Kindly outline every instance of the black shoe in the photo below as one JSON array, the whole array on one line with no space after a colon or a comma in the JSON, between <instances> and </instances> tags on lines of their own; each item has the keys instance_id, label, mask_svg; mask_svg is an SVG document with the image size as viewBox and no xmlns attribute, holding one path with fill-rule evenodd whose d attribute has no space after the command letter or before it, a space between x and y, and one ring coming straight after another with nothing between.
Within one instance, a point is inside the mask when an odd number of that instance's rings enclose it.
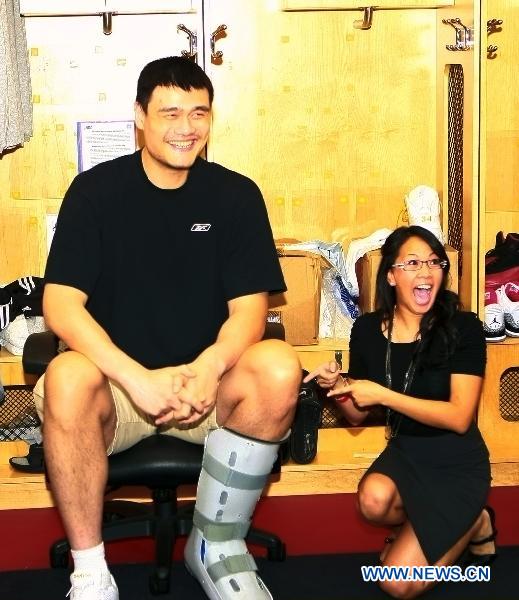
<instances>
[{"instance_id":1,"label":"black shoe","mask_svg":"<svg viewBox=\"0 0 519 600\"><path fill-rule=\"evenodd\" d=\"M495 523L495 511L489 506L485 506L484 510L486 510L490 518L492 533L488 536L480 540L472 541L468 544L469 549L465 558L462 564L463 568L470 566L484 566L492 564L497 556L497 552L495 548L495 542L498 532ZM475 554L470 551L470 546L479 546L490 542L494 542L494 553L488 554Z\"/></svg>"},{"instance_id":2,"label":"black shoe","mask_svg":"<svg viewBox=\"0 0 519 600\"><path fill-rule=\"evenodd\" d=\"M315 457L317 452L318 432L321 420L322 405L318 390L318 385L313 381L306 383L302 383L300 388L294 421L292 425L289 442L291 458L296 462L302 464L306 464L312 461Z\"/></svg>"},{"instance_id":3,"label":"black shoe","mask_svg":"<svg viewBox=\"0 0 519 600\"><path fill-rule=\"evenodd\" d=\"M9 460L10 465L16 470L29 473L44 473L45 471L44 457L43 444L38 444L34 443L29 446L29 451L27 455L22 457L11 457Z\"/></svg>"},{"instance_id":4,"label":"black shoe","mask_svg":"<svg viewBox=\"0 0 519 600\"><path fill-rule=\"evenodd\" d=\"M510 233L504 238L503 233L499 232L496 236L496 242L495 247L487 252L485 256L485 274L491 274L498 273L519 265L519 233Z\"/></svg>"}]
</instances>

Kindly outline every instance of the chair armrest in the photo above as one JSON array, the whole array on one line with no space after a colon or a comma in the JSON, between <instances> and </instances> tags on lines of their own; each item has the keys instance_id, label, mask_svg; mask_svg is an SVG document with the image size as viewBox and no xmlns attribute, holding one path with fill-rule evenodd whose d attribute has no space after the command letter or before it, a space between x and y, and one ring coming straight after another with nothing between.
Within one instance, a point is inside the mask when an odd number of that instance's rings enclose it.
<instances>
[{"instance_id":1,"label":"chair armrest","mask_svg":"<svg viewBox=\"0 0 519 600\"><path fill-rule=\"evenodd\" d=\"M50 361L57 355L58 349L58 337L51 331L44 331L46 332L33 333L28 336L23 349L22 360L23 369L26 373L40 375L44 373Z\"/></svg>"}]
</instances>

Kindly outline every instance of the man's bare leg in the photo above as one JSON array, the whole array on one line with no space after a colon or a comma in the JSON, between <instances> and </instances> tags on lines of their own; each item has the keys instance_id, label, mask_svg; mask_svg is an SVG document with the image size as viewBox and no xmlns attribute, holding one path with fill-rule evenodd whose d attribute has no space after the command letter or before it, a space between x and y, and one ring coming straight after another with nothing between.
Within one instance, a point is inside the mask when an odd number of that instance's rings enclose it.
<instances>
[{"instance_id":1,"label":"man's bare leg","mask_svg":"<svg viewBox=\"0 0 519 600\"><path fill-rule=\"evenodd\" d=\"M54 498L58 509L71 547L75 570L71 578L72 585L71 598L96 598L118 599L117 588L106 564L101 535L102 510L108 470L106 451L114 436L116 421L115 407L107 380L97 367L81 354L70 351L57 356L47 368L45 379L44 423L43 430L46 465Z\"/></svg>"},{"instance_id":2,"label":"man's bare leg","mask_svg":"<svg viewBox=\"0 0 519 600\"><path fill-rule=\"evenodd\" d=\"M217 412L217 422L221 425L238 432L264 441L279 441L285 437L293 421L298 393L302 377L301 365L294 349L284 342L277 340L265 340L252 346L245 352L232 370L225 374L220 383L216 408Z\"/></svg>"}]
</instances>

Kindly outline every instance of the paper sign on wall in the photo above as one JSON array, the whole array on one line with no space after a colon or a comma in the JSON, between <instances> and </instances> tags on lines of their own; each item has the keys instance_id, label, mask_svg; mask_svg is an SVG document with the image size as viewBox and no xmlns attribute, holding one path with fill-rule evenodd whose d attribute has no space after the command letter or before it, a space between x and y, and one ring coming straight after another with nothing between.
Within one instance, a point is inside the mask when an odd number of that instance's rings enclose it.
<instances>
[{"instance_id":1,"label":"paper sign on wall","mask_svg":"<svg viewBox=\"0 0 519 600\"><path fill-rule=\"evenodd\" d=\"M129 121L83 121L77 123L78 153L78 171L82 172L102 162L127 154L133 153L136 147L134 120Z\"/></svg>"}]
</instances>

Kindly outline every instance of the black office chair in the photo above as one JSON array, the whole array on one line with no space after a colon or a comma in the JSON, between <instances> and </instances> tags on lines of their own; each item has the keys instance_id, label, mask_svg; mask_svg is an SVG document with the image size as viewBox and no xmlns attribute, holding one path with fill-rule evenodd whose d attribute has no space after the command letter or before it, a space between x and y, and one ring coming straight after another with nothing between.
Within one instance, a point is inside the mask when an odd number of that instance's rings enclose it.
<instances>
[{"instance_id":1,"label":"black office chair","mask_svg":"<svg viewBox=\"0 0 519 600\"><path fill-rule=\"evenodd\" d=\"M123 486L143 486L151 490L151 503L111 500L105 501L102 534L105 541L139 537L153 537L155 541L155 566L149 582L152 594L164 594L169 591L172 553L177 536L189 535L192 525L194 503L190 502L178 507L177 488L182 484L197 484L202 465L203 446L164 435L153 435L124 451L109 457L107 494ZM50 332L30 334L26 342L22 359L24 370L32 374L41 374L57 351L57 338ZM269 560L283 561L286 556L285 545L277 535L250 527L247 538L249 542L266 548ZM69 542L62 538L52 545L50 551L50 563L52 567L66 567L69 563ZM264 338L284 339L284 328L278 324L268 324ZM281 472L279 456L273 468L272 474Z\"/></svg>"}]
</instances>

